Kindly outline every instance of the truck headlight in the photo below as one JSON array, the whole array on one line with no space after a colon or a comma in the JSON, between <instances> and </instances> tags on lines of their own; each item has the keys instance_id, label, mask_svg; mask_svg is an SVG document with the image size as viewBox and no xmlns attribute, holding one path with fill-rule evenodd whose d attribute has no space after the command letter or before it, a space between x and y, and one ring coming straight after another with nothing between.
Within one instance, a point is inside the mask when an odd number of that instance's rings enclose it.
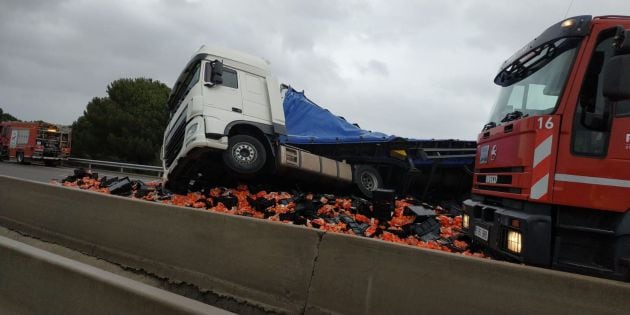
<instances>
[{"instance_id":1,"label":"truck headlight","mask_svg":"<svg viewBox=\"0 0 630 315\"><path fill-rule=\"evenodd\" d=\"M465 213L462 216L462 228L467 229L469 228L469 215Z\"/></svg>"},{"instance_id":2,"label":"truck headlight","mask_svg":"<svg viewBox=\"0 0 630 315\"><path fill-rule=\"evenodd\" d=\"M192 125L188 127L187 134L189 136L197 131L198 127L198 123L193 123Z\"/></svg>"},{"instance_id":3,"label":"truck headlight","mask_svg":"<svg viewBox=\"0 0 630 315\"><path fill-rule=\"evenodd\" d=\"M508 230L507 233L507 249L512 252L518 254L522 253L521 252L522 244L522 238L521 233L513 230Z\"/></svg>"}]
</instances>

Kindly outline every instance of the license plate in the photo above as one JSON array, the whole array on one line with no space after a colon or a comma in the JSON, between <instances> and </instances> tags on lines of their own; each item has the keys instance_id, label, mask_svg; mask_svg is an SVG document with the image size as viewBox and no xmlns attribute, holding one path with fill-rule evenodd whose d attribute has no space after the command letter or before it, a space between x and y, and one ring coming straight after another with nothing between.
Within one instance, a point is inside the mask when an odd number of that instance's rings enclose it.
<instances>
[{"instance_id":1,"label":"license plate","mask_svg":"<svg viewBox=\"0 0 630 315\"><path fill-rule=\"evenodd\" d=\"M486 241L488 240L488 237L489 233L487 229L477 226L475 228L474 235Z\"/></svg>"},{"instance_id":2,"label":"license plate","mask_svg":"<svg viewBox=\"0 0 630 315\"><path fill-rule=\"evenodd\" d=\"M492 184L496 184L498 180L498 176L496 175L486 175L485 182L488 183Z\"/></svg>"}]
</instances>

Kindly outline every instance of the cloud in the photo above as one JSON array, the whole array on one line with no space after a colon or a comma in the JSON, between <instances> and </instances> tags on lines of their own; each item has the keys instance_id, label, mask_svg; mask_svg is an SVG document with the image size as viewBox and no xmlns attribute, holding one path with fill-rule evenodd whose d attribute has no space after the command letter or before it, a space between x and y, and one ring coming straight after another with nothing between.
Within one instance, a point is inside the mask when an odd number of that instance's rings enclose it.
<instances>
[{"instance_id":1,"label":"cloud","mask_svg":"<svg viewBox=\"0 0 630 315\"><path fill-rule=\"evenodd\" d=\"M359 71L363 74L373 74L379 76L387 76L389 73L389 71L386 63L378 60L370 59L365 66L360 64L358 65Z\"/></svg>"}]
</instances>

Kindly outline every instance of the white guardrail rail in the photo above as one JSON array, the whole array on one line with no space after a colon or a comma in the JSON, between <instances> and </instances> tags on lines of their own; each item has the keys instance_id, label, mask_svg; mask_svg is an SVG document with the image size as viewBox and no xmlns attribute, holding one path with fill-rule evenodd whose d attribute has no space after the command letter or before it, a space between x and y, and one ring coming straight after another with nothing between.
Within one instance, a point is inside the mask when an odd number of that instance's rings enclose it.
<instances>
[{"instance_id":1,"label":"white guardrail rail","mask_svg":"<svg viewBox=\"0 0 630 315\"><path fill-rule=\"evenodd\" d=\"M132 170L141 171L156 172L158 177L162 176L163 168L158 166L135 164L118 162L98 160L94 160L77 158L68 158L65 162L81 164L86 165L88 169L92 169L93 166L103 166L115 168L119 169L122 174L126 170Z\"/></svg>"}]
</instances>

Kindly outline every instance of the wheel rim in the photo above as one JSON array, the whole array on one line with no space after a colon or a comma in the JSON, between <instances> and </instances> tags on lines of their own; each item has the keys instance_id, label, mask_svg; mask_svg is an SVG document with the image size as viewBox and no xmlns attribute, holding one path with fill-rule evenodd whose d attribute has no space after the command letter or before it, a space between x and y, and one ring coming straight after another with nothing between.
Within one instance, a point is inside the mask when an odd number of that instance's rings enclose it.
<instances>
[{"instance_id":1,"label":"wheel rim","mask_svg":"<svg viewBox=\"0 0 630 315\"><path fill-rule=\"evenodd\" d=\"M375 175L369 172L363 172L360 178L362 186L366 188L367 190L372 191L377 188L378 184L378 180Z\"/></svg>"},{"instance_id":2,"label":"wheel rim","mask_svg":"<svg viewBox=\"0 0 630 315\"><path fill-rule=\"evenodd\" d=\"M250 165L254 163L257 159L258 155L256 148L251 143L241 142L234 145L232 149L232 155L235 161L241 165Z\"/></svg>"}]
</instances>

